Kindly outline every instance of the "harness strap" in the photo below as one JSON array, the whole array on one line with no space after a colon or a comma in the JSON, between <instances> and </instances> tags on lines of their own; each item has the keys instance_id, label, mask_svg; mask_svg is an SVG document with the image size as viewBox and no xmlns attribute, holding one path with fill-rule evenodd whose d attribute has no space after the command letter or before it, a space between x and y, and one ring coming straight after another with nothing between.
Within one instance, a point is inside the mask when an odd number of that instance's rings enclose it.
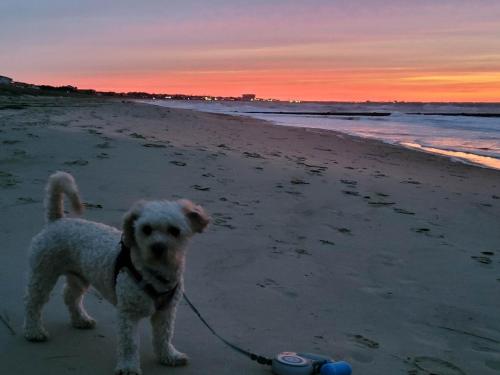
<instances>
[{"instance_id":1,"label":"harness strap","mask_svg":"<svg viewBox=\"0 0 500 375\"><path fill-rule=\"evenodd\" d=\"M133 264L131 259L130 248L125 245L122 240L120 241L121 249L115 261L114 274L114 285L116 288L117 277L121 270L125 269L139 287L141 289L154 301L155 307L158 310L166 309L169 305L178 287L177 283L173 288L166 292L158 292L152 284L146 282L146 281L142 275Z\"/></svg>"}]
</instances>

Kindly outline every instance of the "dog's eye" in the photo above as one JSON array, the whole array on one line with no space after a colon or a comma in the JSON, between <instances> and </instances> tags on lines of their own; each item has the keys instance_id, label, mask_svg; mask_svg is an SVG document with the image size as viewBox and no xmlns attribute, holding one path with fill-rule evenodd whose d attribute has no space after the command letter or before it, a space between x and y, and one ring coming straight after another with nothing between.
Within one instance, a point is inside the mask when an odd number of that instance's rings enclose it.
<instances>
[{"instance_id":1,"label":"dog's eye","mask_svg":"<svg viewBox=\"0 0 500 375\"><path fill-rule=\"evenodd\" d=\"M142 228L142 232L147 236L149 236L152 232L153 230L151 226L149 225L144 225Z\"/></svg>"},{"instance_id":2,"label":"dog's eye","mask_svg":"<svg viewBox=\"0 0 500 375\"><path fill-rule=\"evenodd\" d=\"M180 233L180 229L176 227L170 226L168 229L168 233L172 235L172 236L177 238L178 236L179 238Z\"/></svg>"}]
</instances>

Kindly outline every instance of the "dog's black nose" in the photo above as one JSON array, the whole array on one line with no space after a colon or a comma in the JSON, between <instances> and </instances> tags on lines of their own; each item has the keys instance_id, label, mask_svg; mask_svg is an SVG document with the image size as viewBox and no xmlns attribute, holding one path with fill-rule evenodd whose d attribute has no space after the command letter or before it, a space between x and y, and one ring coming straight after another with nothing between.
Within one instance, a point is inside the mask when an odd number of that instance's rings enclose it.
<instances>
[{"instance_id":1,"label":"dog's black nose","mask_svg":"<svg viewBox=\"0 0 500 375\"><path fill-rule=\"evenodd\" d=\"M157 257L161 257L166 250L167 250L167 246L165 244L161 243L155 243L151 245L151 250L153 254Z\"/></svg>"}]
</instances>

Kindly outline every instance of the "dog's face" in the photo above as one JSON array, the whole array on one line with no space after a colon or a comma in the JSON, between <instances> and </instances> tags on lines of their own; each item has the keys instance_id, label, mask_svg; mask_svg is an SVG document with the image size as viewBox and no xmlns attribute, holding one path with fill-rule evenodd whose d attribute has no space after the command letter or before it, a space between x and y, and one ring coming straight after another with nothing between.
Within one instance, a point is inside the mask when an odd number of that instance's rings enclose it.
<instances>
[{"instance_id":1,"label":"dog's face","mask_svg":"<svg viewBox=\"0 0 500 375\"><path fill-rule=\"evenodd\" d=\"M179 267L183 261L186 243L189 238L196 233L202 232L209 222L209 219L202 207L198 206L187 200L179 201L161 201L139 202L125 215L124 224L124 234L123 239L126 245L132 248L144 264L154 268L166 266L171 269Z\"/></svg>"}]
</instances>

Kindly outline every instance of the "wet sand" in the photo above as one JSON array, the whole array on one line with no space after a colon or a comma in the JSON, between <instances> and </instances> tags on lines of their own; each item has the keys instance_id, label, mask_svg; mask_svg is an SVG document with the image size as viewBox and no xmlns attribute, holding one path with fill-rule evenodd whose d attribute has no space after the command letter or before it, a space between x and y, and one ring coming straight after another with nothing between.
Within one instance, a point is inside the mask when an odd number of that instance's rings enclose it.
<instances>
[{"instance_id":1,"label":"wet sand","mask_svg":"<svg viewBox=\"0 0 500 375\"><path fill-rule=\"evenodd\" d=\"M57 374L111 374L115 364L114 308L92 291L86 297L87 310L99 321L94 331L72 330L61 296L61 282L57 286L43 316L52 339L42 344L25 343L21 333L23 314L22 300L26 279L29 239L43 227L43 188L49 173L59 169L74 174L88 208L84 217L120 227L122 215L136 199L188 198L204 206L214 220L207 232L194 238L188 255L185 290L209 322L227 339L267 356L286 350L318 352L351 362L355 374L496 374L500 369L500 323L498 319L500 283L500 172L456 163L449 159L333 132L276 126L257 120L109 100L57 98L1 98L15 107L0 110L0 233L2 240L0 255L0 371L18 374L46 373ZM192 357L186 368L166 369L154 361L147 321L142 326L142 365L144 374L176 373L181 374L265 374L271 371L226 348L203 326L184 303L179 308L174 343Z\"/></svg>"}]
</instances>

